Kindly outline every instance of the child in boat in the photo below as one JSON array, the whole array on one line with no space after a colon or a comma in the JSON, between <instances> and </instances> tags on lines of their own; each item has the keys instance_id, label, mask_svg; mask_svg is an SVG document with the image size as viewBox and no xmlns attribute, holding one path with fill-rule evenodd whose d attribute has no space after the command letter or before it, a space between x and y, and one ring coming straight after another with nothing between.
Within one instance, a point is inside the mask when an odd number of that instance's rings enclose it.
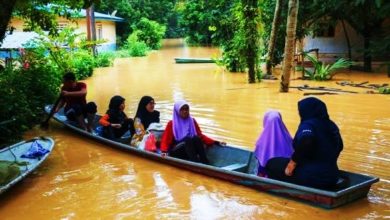
<instances>
[{"instance_id":1,"label":"child in boat","mask_svg":"<svg viewBox=\"0 0 390 220\"><path fill-rule=\"evenodd\" d=\"M274 110L270 110L265 113L263 121L263 130L256 143L255 148L255 155L258 161L258 170L257 174L263 177L267 176L265 169L267 162L271 159L275 157L285 157L290 158L293 152L292 143L292 138L282 120L281 115L278 111Z\"/></svg>"},{"instance_id":2,"label":"child in boat","mask_svg":"<svg viewBox=\"0 0 390 220\"><path fill-rule=\"evenodd\" d=\"M325 189L335 187L339 176L339 170L337 164L338 157L343 148L343 142L338 127L334 122L330 120L325 103L314 97L309 97L298 102L298 109L301 120L300 124L293 140L293 145L294 151L291 158L284 158L282 157L270 159L266 166L266 170L269 177L280 180L294 183L306 186Z\"/></svg>"},{"instance_id":3,"label":"child in boat","mask_svg":"<svg viewBox=\"0 0 390 220\"><path fill-rule=\"evenodd\" d=\"M99 120L99 124L103 125L103 137L113 140L115 140L121 137L129 130L132 134L134 133L133 129L133 121L130 117L129 119L124 112L125 106L125 99L120 96L113 96L110 101L109 108L104 116Z\"/></svg>"},{"instance_id":4,"label":"child in boat","mask_svg":"<svg viewBox=\"0 0 390 220\"><path fill-rule=\"evenodd\" d=\"M220 144L225 145L226 143L213 140L202 133L200 129L198 124L194 118L190 116L189 107L188 103L182 99L181 101L177 101L174 105L173 116L173 120L169 121L165 129L162 137L160 150L161 150L163 156L167 155L168 152L170 156L201 163L209 164L208 158L207 158L204 145L210 146L214 144Z\"/></svg>"},{"instance_id":5,"label":"child in boat","mask_svg":"<svg viewBox=\"0 0 390 220\"><path fill-rule=\"evenodd\" d=\"M151 123L159 123L160 121L160 112L154 109L155 105L155 100L150 96L143 96L140 101L138 105L137 111L134 120L134 125L135 133L132 138L131 145L132 146L138 146L143 139L143 138L146 133L146 129L148 128Z\"/></svg>"},{"instance_id":6,"label":"child in boat","mask_svg":"<svg viewBox=\"0 0 390 220\"><path fill-rule=\"evenodd\" d=\"M97 105L93 102L86 103L87 87L86 83L81 82L77 82L74 73L70 72L63 75L63 85L61 89L61 99L54 112L58 112L64 106L64 112L68 120L78 122L79 126L86 131L91 132L94 119L97 111ZM87 125L84 120L87 117Z\"/></svg>"}]
</instances>

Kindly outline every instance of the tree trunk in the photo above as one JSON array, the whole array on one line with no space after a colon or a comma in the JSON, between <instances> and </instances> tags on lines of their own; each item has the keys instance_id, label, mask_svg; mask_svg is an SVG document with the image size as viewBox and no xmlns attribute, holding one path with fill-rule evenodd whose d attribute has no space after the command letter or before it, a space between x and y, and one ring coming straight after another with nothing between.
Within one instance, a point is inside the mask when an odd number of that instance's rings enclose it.
<instances>
[{"instance_id":1,"label":"tree trunk","mask_svg":"<svg viewBox=\"0 0 390 220\"><path fill-rule=\"evenodd\" d=\"M280 22L281 9L283 4L283 0L277 0L276 3L272 27L271 33L268 46L268 51L266 61L266 74L271 75L272 75L272 64L274 63L273 61L274 51L276 39L276 35L279 28Z\"/></svg>"},{"instance_id":2,"label":"tree trunk","mask_svg":"<svg viewBox=\"0 0 390 220\"><path fill-rule=\"evenodd\" d=\"M259 46L258 41L259 37L257 24L256 19L258 15L258 0L242 0L243 6L244 24L242 28L245 35L245 56L246 62L248 69L248 83L256 83L256 74Z\"/></svg>"},{"instance_id":3,"label":"tree trunk","mask_svg":"<svg viewBox=\"0 0 390 220\"><path fill-rule=\"evenodd\" d=\"M349 36L345 26L345 23L343 19L341 19L341 23L342 23L343 30L345 37L347 45L348 53L348 57L349 61L352 61L352 57L351 46ZM352 65L349 65L349 70L353 69L352 68Z\"/></svg>"},{"instance_id":4,"label":"tree trunk","mask_svg":"<svg viewBox=\"0 0 390 220\"><path fill-rule=\"evenodd\" d=\"M11 1L9 0L0 0L0 6L1 4L0 11L0 47L5 37L8 25L11 18L14 7L16 3L16 0Z\"/></svg>"},{"instance_id":5,"label":"tree trunk","mask_svg":"<svg viewBox=\"0 0 390 220\"><path fill-rule=\"evenodd\" d=\"M298 10L299 4L299 0L289 0L288 15L286 33L286 39L284 53L281 82L280 87L280 92L288 92L290 79L290 70L291 72L292 63L294 55L294 47L296 31L297 21Z\"/></svg>"},{"instance_id":6,"label":"tree trunk","mask_svg":"<svg viewBox=\"0 0 390 220\"><path fill-rule=\"evenodd\" d=\"M347 45L348 51L348 58L351 62L352 60L351 46L349 36L346 29L344 20L342 18L341 21L345 37Z\"/></svg>"},{"instance_id":7,"label":"tree trunk","mask_svg":"<svg viewBox=\"0 0 390 220\"><path fill-rule=\"evenodd\" d=\"M370 50L369 52L370 46L370 31L369 33L368 31L363 34L364 40L364 71L367 72L371 72L371 62L372 60Z\"/></svg>"}]
</instances>

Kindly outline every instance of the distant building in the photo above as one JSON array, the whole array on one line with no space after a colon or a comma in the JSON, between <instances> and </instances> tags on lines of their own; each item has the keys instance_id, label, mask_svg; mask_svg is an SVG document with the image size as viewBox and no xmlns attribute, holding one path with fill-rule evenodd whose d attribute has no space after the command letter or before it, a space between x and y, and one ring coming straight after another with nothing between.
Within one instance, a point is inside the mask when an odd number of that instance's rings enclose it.
<instances>
[{"instance_id":1,"label":"distant building","mask_svg":"<svg viewBox=\"0 0 390 220\"><path fill-rule=\"evenodd\" d=\"M116 48L116 22L121 22L125 19L122 18L106 14L95 12L95 19L96 39L106 41L97 47L97 51L114 51ZM14 28L11 34L7 33L5 38L0 48L0 58L10 57L11 53L16 54L18 49L23 47L23 43L24 44L38 35L34 32L24 32L24 22L21 18L15 17L11 19L10 26ZM87 34L87 27L86 10L82 9L77 14L73 19L76 21L70 21L63 17L58 17L57 20L59 29L62 29L68 26L74 27L77 33L83 33Z\"/></svg>"},{"instance_id":2,"label":"distant building","mask_svg":"<svg viewBox=\"0 0 390 220\"><path fill-rule=\"evenodd\" d=\"M347 35L349 39L350 43L351 50L352 60L359 63L363 63L363 58L364 40L363 36L358 33L345 21L345 32L343 27L342 22L337 22L334 27L329 27L328 30L322 31L321 33L317 33L315 37L310 36L306 36L301 43L302 45L297 44L297 53L299 48L303 48L303 51L307 51L318 48L319 54L319 59L324 62L328 63L333 62L339 58L348 58L348 46L346 36ZM380 67L382 62L390 60L390 53L388 55L373 57L373 64L372 62L373 68ZM383 24L382 29L386 31L390 29L390 19L387 19Z\"/></svg>"}]
</instances>

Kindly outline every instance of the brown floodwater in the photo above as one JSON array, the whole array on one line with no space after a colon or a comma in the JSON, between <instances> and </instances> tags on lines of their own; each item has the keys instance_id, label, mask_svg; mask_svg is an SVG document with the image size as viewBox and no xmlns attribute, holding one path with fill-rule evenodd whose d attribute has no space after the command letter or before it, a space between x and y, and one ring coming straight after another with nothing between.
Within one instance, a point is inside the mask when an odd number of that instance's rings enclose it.
<instances>
[{"instance_id":1,"label":"brown floodwater","mask_svg":"<svg viewBox=\"0 0 390 220\"><path fill-rule=\"evenodd\" d=\"M38 135L52 136L56 140L56 145L52 153L39 169L0 198L0 219L281 219L390 219L390 95L366 94L367 89L335 85L337 80L350 80L355 82L390 83L390 79L384 74L369 74L347 71L336 75L335 80L327 82L319 82L292 80L290 85L295 86L306 84L313 86L323 86L360 92L356 94L324 95L319 97L326 102L331 118L339 125L344 141L344 149L339 159L339 167L345 170L380 177L380 182L373 185L368 197L334 210L327 210L265 193L141 158L82 137L64 128L56 122L52 122L48 131L42 131L38 127L26 133L26 138ZM119 94L126 98L126 113L130 116L134 116L137 104L141 96L150 95L155 98L162 122L166 123L172 116L173 101L183 98L190 102L192 115L196 118L203 131L211 137L251 150L262 129L262 119L264 112L271 108L280 110L290 133L294 134L299 122L296 103L303 97L303 92L292 88L289 93L278 93L279 81L266 81L249 85L245 74L227 72L214 64L175 64L174 57L215 57L220 54L216 48L183 47L181 40L167 40L161 50L152 52L146 57L116 59L114 67L96 69L93 76L86 80L88 87L88 99L97 102L99 114L105 112L111 96Z\"/></svg>"}]
</instances>

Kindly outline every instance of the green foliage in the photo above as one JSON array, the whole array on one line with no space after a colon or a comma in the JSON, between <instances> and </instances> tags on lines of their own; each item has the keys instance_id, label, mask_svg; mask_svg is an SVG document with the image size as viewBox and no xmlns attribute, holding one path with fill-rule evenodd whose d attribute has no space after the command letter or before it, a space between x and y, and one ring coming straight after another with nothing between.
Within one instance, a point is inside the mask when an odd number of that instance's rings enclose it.
<instances>
[{"instance_id":1,"label":"green foliage","mask_svg":"<svg viewBox=\"0 0 390 220\"><path fill-rule=\"evenodd\" d=\"M3 40L10 20L12 15L16 15L21 17L27 20L27 24L26 29L33 30L37 27L39 27L50 32L52 34L57 34L57 27L56 16L61 16L66 18L71 19L71 14L69 9L78 9L85 8L89 7L92 3L98 2L98 0L58 0L46 1L24 0L14 1L4 0L0 0L0 44ZM49 8L47 5L50 3Z\"/></svg>"},{"instance_id":2,"label":"green foliage","mask_svg":"<svg viewBox=\"0 0 390 220\"><path fill-rule=\"evenodd\" d=\"M93 70L95 66L95 61L93 56L89 51L83 50L78 50L73 52L72 53L72 59L70 60L70 64L73 72L74 72L78 79L84 79L88 77L92 76Z\"/></svg>"},{"instance_id":3,"label":"green foliage","mask_svg":"<svg viewBox=\"0 0 390 220\"><path fill-rule=\"evenodd\" d=\"M390 87L380 87L378 90L380 94L390 94Z\"/></svg>"},{"instance_id":4,"label":"green foliage","mask_svg":"<svg viewBox=\"0 0 390 220\"><path fill-rule=\"evenodd\" d=\"M150 20L146 18L141 18L141 19L138 23L133 26L134 31L132 35L135 34L140 42L144 42L148 47L155 50L160 48L161 46L161 41L164 35L165 35L166 27L154 21Z\"/></svg>"},{"instance_id":5,"label":"green foliage","mask_svg":"<svg viewBox=\"0 0 390 220\"><path fill-rule=\"evenodd\" d=\"M346 60L342 58L338 59L335 63L331 64L325 64L323 63L313 56L306 54L305 56L311 61L314 67L314 71L313 72L306 70L305 71L305 75L311 79L312 80L322 81L329 80L335 75L335 71L339 69L346 68L353 64L353 62Z\"/></svg>"},{"instance_id":6,"label":"green foliage","mask_svg":"<svg viewBox=\"0 0 390 220\"><path fill-rule=\"evenodd\" d=\"M0 126L0 146L20 138L22 133L33 126L35 124L41 121L44 105L48 103L53 102L58 95L61 76L59 72L56 71L56 69L49 65L40 65L36 63L31 63L28 68L24 68L12 69L8 68L0 72L0 94L7 94L0 97L0 121L4 121L14 117L16 121L9 124Z\"/></svg>"},{"instance_id":7,"label":"green foliage","mask_svg":"<svg viewBox=\"0 0 390 220\"><path fill-rule=\"evenodd\" d=\"M103 53L99 53L95 59L95 67L108 67L113 65L113 62L115 57L115 53L111 52L101 52Z\"/></svg>"},{"instance_id":8,"label":"green foliage","mask_svg":"<svg viewBox=\"0 0 390 220\"><path fill-rule=\"evenodd\" d=\"M288 0L284 0L284 3L282 7L280 23L278 28L276 37L275 48L271 64L275 65L280 64L283 59L284 48L286 33L286 26L287 14L286 9ZM264 0L260 2L260 6L262 10L262 15L260 18L265 30L261 32L261 40L267 44L268 44L270 37L272 29L272 25L274 14L276 0ZM268 45L261 51L261 55L264 55L268 53ZM302 12L300 11L298 14Z\"/></svg>"},{"instance_id":9,"label":"green foliage","mask_svg":"<svg viewBox=\"0 0 390 220\"><path fill-rule=\"evenodd\" d=\"M138 40L138 33L141 31L135 31L128 37L126 42L124 46L124 48L129 56L146 56L147 53L149 49L145 42L141 41ZM118 54L126 55L126 53L122 52Z\"/></svg>"},{"instance_id":10,"label":"green foliage","mask_svg":"<svg viewBox=\"0 0 390 220\"><path fill-rule=\"evenodd\" d=\"M103 1L100 1L100 4L96 6L96 11L107 13L112 13L114 10L117 11L116 15L125 19L125 22L117 24L118 30L118 34L121 38L125 40L129 34L134 31L133 26L140 21L142 17L155 21L162 25L167 26L167 31L165 37L170 38L175 37L179 37L183 36L178 20L181 19L176 9L180 8L181 1L171 0L152 0L148 1L130 0L107 0Z\"/></svg>"},{"instance_id":11,"label":"green foliage","mask_svg":"<svg viewBox=\"0 0 390 220\"><path fill-rule=\"evenodd\" d=\"M73 71L78 79L83 79L92 75L94 67L99 67L103 62L112 63L113 57L109 58L106 54L99 58L99 56L95 59L89 49L91 45L97 44L94 42L89 42L84 39L84 34L79 34L75 33L73 28L66 28L57 35L47 35L43 32L38 30L39 37L29 42L24 46L30 49L28 49L30 53L34 55L30 62L36 62L47 63L55 67L60 72Z\"/></svg>"}]
</instances>

